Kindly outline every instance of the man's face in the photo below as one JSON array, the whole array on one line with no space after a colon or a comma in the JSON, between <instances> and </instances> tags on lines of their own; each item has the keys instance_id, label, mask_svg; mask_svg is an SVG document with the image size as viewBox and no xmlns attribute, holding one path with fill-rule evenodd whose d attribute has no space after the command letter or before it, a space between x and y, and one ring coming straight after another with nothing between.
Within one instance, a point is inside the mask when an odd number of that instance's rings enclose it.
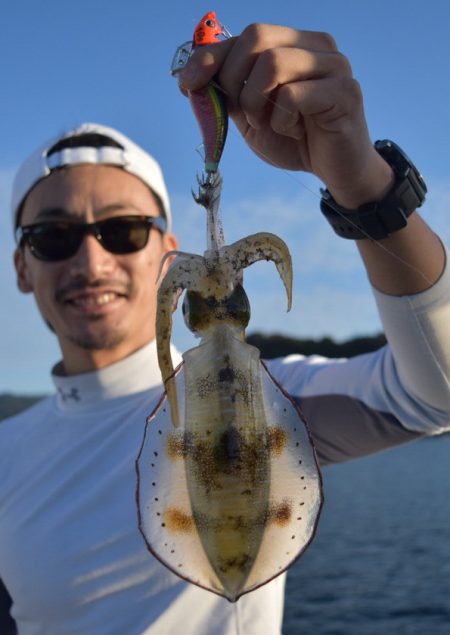
<instances>
[{"instance_id":1,"label":"man's face","mask_svg":"<svg viewBox=\"0 0 450 635\"><path fill-rule=\"evenodd\" d=\"M77 253L66 260L48 263L35 258L26 245L16 251L15 260L19 288L24 292L33 292L43 317L56 333L63 353L65 371L70 374L101 368L130 354L154 338L158 271L163 254L177 247L176 238L171 234L162 235L152 227L147 245L141 250L130 254L118 255L106 251L94 236L85 236ZM69 220L76 222L93 222L116 216L133 215L160 216L159 208L149 188L136 177L118 168L107 166L81 165L56 171L35 186L26 198L21 219L21 226L43 221Z\"/></svg>"}]
</instances>

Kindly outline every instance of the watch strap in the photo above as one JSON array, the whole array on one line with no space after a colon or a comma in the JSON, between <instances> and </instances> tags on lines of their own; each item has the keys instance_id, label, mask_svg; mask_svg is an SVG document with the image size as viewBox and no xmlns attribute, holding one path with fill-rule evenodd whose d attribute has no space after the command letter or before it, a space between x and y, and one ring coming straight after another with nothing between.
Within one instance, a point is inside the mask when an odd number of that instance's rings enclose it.
<instances>
[{"instance_id":1,"label":"watch strap","mask_svg":"<svg viewBox=\"0 0 450 635\"><path fill-rule=\"evenodd\" d=\"M349 239L365 239L380 240L405 227L411 214L424 202L427 189L423 178L415 167L397 145L390 141L386 140L376 142L375 148L393 169L395 174L395 182L391 189L382 200L366 204L355 210L350 210L338 205L327 189L321 190L322 196L320 208L323 214L334 229L335 233L341 237Z\"/></svg>"}]
</instances>

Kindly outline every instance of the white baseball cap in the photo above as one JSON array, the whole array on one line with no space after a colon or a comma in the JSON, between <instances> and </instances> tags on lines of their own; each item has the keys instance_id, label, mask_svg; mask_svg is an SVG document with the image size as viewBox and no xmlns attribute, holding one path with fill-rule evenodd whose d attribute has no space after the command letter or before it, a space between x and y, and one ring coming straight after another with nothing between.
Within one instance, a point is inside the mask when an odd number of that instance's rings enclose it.
<instances>
[{"instance_id":1,"label":"white baseball cap","mask_svg":"<svg viewBox=\"0 0 450 635\"><path fill-rule=\"evenodd\" d=\"M112 128L92 123L83 123L75 128L67 131L44 144L29 157L24 162L19 168L13 183L11 205L14 228L16 226L20 207L29 191L42 179L49 175L53 170L66 166L85 164L100 164L117 166L136 176L149 186L161 203L167 222L167 231L171 230L171 218L169 198L161 169L156 160L149 154L123 134ZM82 136L86 137L82 141L82 145L76 143L76 138ZM89 138L89 134L96 142L89 146Z\"/></svg>"}]
</instances>

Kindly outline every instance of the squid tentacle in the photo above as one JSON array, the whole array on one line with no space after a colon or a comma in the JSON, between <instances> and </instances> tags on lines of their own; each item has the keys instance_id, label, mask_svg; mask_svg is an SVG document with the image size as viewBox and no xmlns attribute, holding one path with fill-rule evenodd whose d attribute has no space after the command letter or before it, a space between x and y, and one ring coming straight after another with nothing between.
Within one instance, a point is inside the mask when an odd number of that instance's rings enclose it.
<instances>
[{"instance_id":1,"label":"squid tentacle","mask_svg":"<svg viewBox=\"0 0 450 635\"><path fill-rule=\"evenodd\" d=\"M172 414L172 420L175 427L179 426L179 418L176 389L173 379L174 369L170 349L170 344L172 329L172 314L176 307L179 296L186 289L197 289L206 274L204 261L203 257L193 254L186 254L177 258L171 265L162 281L158 291L158 318L156 322L156 335L158 358L159 365L161 372Z\"/></svg>"},{"instance_id":2,"label":"squid tentacle","mask_svg":"<svg viewBox=\"0 0 450 635\"><path fill-rule=\"evenodd\" d=\"M234 264L235 268L241 270L261 260L270 260L274 263L283 282L286 291L288 302L288 312L291 308L292 300L292 260L286 243L280 238L274 234L267 232L260 232L241 239L230 245L224 247L221 251L221 256L228 261Z\"/></svg>"}]
</instances>

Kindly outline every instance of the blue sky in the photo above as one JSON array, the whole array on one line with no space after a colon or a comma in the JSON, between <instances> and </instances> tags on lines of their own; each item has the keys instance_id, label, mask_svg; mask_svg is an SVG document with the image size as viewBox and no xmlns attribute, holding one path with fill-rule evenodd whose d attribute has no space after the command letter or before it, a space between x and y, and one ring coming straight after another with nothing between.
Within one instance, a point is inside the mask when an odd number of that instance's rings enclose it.
<instances>
[{"instance_id":1,"label":"blue sky","mask_svg":"<svg viewBox=\"0 0 450 635\"><path fill-rule=\"evenodd\" d=\"M168 71L175 46L189 38L201 15L212 9L235 35L254 20L332 33L342 52L348 56L364 91L366 111L372 138L394 138L416 162L427 180L430 192L424 215L450 244L450 161L449 90L450 64L449 42L450 4L445 0L432 0L427 3L410 0L343 0L228 2L171 2L78 0L72 3L50 0L44 3L18 1L3 8L0 44L1 73L0 126L0 285L3 299L0 305L0 390L27 393L50 391L49 367L60 357L57 344L40 319L32 298L20 295L15 286L12 259L13 244L9 210L10 187L16 166L39 144L69 126L87 120L117 127L153 153L161 162L171 194L176 229L184 249L202 253L205 246L205 227L203 211L192 202L189 192L202 165L196 150L200 141L199 131L187 101L180 94ZM245 277L253 312L249 331L278 332L300 337L330 336L340 339L381 330L371 293L353 244L337 239L319 214L318 181L305 174L290 174L267 166L252 155L232 127L221 166L224 179L222 211L227 242L257 231L274 231L287 241L294 259L294 307L287 316L282 285L270 264L255 265ZM180 321L176 320L175 341L182 350L194 342Z\"/></svg>"}]
</instances>

